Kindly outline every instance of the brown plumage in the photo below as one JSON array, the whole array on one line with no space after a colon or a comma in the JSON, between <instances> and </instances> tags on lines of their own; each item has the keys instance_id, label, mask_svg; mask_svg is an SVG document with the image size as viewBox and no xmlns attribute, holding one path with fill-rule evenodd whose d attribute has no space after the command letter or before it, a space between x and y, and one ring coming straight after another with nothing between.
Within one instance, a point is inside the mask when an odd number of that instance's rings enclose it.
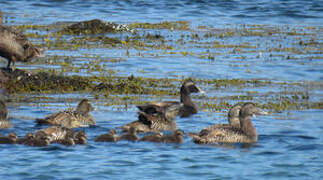
<instances>
[{"instance_id":1,"label":"brown plumage","mask_svg":"<svg viewBox=\"0 0 323 180\"><path fill-rule=\"evenodd\" d=\"M108 132L110 133L103 134L99 136L94 140L97 142L117 142L118 138L118 137L117 133L115 129L113 129Z\"/></svg>"},{"instance_id":2,"label":"brown plumage","mask_svg":"<svg viewBox=\"0 0 323 180\"><path fill-rule=\"evenodd\" d=\"M144 111L139 110L138 113L138 118L139 120L132 122L121 127L124 131L128 131L130 127L135 127L138 133L139 132L153 132L165 130L173 131L177 129L177 124L176 126L175 118L179 111L182 106L181 104L164 105L163 102L162 103L156 104L156 106L159 105L158 107L147 109Z\"/></svg>"},{"instance_id":3,"label":"brown plumage","mask_svg":"<svg viewBox=\"0 0 323 180\"><path fill-rule=\"evenodd\" d=\"M49 139L51 143L56 143L66 145L82 144L86 144L86 135L84 131L75 132L73 129L66 128L64 127L53 126L51 127L39 130L36 133L36 137L47 136Z\"/></svg>"},{"instance_id":4,"label":"brown plumage","mask_svg":"<svg viewBox=\"0 0 323 180\"><path fill-rule=\"evenodd\" d=\"M0 144L14 144L16 143L18 138L16 134L15 133L11 133L6 137L0 137Z\"/></svg>"},{"instance_id":5,"label":"brown plumage","mask_svg":"<svg viewBox=\"0 0 323 180\"><path fill-rule=\"evenodd\" d=\"M183 143L183 131L178 129L179 130L173 131L175 132L171 135L166 135L162 137L162 142L169 143Z\"/></svg>"},{"instance_id":6,"label":"brown plumage","mask_svg":"<svg viewBox=\"0 0 323 180\"><path fill-rule=\"evenodd\" d=\"M10 68L11 63L15 63L16 61L27 62L31 59L40 55L42 50L35 47L33 45L22 32L17 29L13 27L7 27L3 26L2 22L2 18L1 16L0 31L0 56L5 58L8 60L7 69L11 69Z\"/></svg>"},{"instance_id":7,"label":"brown plumage","mask_svg":"<svg viewBox=\"0 0 323 180\"><path fill-rule=\"evenodd\" d=\"M36 119L37 123L40 125L44 124L60 126L68 128L73 128L82 127L90 125L96 125L95 119L88 113L94 109L93 107L87 99L83 99L78 105L75 111L73 110L67 110L48 115L46 118L42 119Z\"/></svg>"},{"instance_id":8,"label":"brown plumage","mask_svg":"<svg viewBox=\"0 0 323 180\"><path fill-rule=\"evenodd\" d=\"M139 141L143 141L158 142L163 142L162 138L163 136L164 135L160 132L156 132L158 133L153 133L155 134L145 136L139 139Z\"/></svg>"},{"instance_id":9,"label":"brown plumage","mask_svg":"<svg viewBox=\"0 0 323 180\"><path fill-rule=\"evenodd\" d=\"M0 101L0 129L7 128L13 127L12 126L12 125L8 119L7 118L8 114L8 110L6 105L1 99Z\"/></svg>"},{"instance_id":10,"label":"brown plumage","mask_svg":"<svg viewBox=\"0 0 323 180\"><path fill-rule=\"evenodd\" d=\"M188 80L190 81L185 81L182 85L180 89L180 102L174 101L167 101L156 103L152 103L136 106L138 107L140 111L150 114L152 113L159 112L163 109L166 109L163 107L170 107L168 106L183 104L180 108L180 109L177 115L181 117L187 117L198 112L198 108L192 101L190 94L193 93L198 93L198 92L202 93L204 92L193 83L195 82Z\"/></svg>"},{"instance_id":11,"label":"brown plumage","mask_svg":"<svg viewBox=\"0 0 323 180\"><path fill-rule=\"evenodd\" d=\"M118 136L118 141L122 140L133 141L133 142L138 140L139 139L136 133L136 129L135 127L131 127L128 132L123 133L119 138Z\"/></svg>"},{"instance_id":12,"label":"brown plumage","mask_svg":"<svg viewBox=\"0 0 323 180\"><path fill-rule=\"evenodd\" d=\"M25 137L18 139L17 142L19 144L27 145L28 146L38 146L36 147L46 146L50 145L51 142L49 137L45 135L37 136L35 136L31 133L27 133L25 136Z\"/></svg>"},{"instance_id":13,"label":"brown plumage","mask_svg":"<svg viewBox=\"0 0 323 180\"><path fill-rule=\"evenodd\" d=\"M258 138L256 130L253 125L250 118L253 115L261 115L268 114L257 108L255 104L253 103L247 102L249 103L244 103L241 107L239 115L240 127L233 126L231 125L219 126L215 126L212 128L202 130L199 135L193 135L193 139L195 143L204 144L209 144L221 142L228 143L252 143L257 142Z\"/></svg>"}]
</instances>

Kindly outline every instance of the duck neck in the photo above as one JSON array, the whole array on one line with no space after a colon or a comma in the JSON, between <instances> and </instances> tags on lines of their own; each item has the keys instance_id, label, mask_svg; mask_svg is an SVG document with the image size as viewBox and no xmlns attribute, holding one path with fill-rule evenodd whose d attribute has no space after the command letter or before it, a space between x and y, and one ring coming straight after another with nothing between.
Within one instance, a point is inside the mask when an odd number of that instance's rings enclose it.
<instances>
[{"instance_id":1,"label":"duck neck","mask_svg":"<svg viewBox=\"0 0 323 180\"><path fill-rule=\"evenodd\" d=\"M191 99L190 93L188 89L186 88L188 87L182 86L180 92L180 98L181 104L182 102L185 106L189 106L193 107L195 106Z\"/></svg>"},{"instance_id":2,"label":"duck neck","mask_svg":"<svg viewBox=\"0 0 323 180\"><path fill-rule=\"evenodd\" d=\"M250 116L245 116L247 117L242 117L240 118L240 122L241 130L248 136L253 137L257 137L257 133L256 130L251 121Z\"/></svg>"}]
</instances>

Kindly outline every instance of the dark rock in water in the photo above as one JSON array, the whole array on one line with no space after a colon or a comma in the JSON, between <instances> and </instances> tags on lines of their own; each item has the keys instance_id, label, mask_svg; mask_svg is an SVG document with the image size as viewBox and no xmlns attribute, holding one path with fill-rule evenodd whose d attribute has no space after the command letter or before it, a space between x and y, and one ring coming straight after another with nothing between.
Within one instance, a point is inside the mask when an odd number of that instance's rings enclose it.
<instances>
[{"instance_id":1,"label":"dark rock in water","mask_svg":"<svg viewBox=\"0 0 323 180\"><path fill-rule=\"evenodd\" d=\"M131 29L126 25L122 25L111 22L107 22L97 19L92 19L94 20L83 21L75 23L66 27L62 30L63 33L74 34L93 34L108 33L127 32L131 32L135 31Z\"/></svg>"},{"instance_id":2,"label":"dark rock in water","mask_svg":"<svg viewBox=\"0 0 323 180\"><path fill-rule=\"evenodd\" d=\"M63 92L74 91L82 91L88 89L92 89L94 85L90 80L80 76L63 76L52 74L54 73L41 72L34 74L28 72L24 70L16 69L12 71L5 68L0 68L0 87L9 93L38 92L60 92L65 91ZM3 78L1 75L2 72Z\"/></svg>"}]
</instances>

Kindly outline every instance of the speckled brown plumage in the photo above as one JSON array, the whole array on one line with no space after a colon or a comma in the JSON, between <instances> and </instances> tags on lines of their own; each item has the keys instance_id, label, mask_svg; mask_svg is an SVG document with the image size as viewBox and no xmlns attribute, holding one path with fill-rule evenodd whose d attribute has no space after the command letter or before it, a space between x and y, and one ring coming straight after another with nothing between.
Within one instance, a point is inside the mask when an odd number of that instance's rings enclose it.
<instances>
[{"instance_id":1,"label":"speckled brown plumage","mask_svg":"<svg viewBox=\"0 0 323 180\"><path fill-rule=\"evenodd\" d=\"M98 136L95 140L97 142L117 142L118 138L118 135L115 129L113 129L108 132L110 133L103 134Z\"/></svg>"},{"instance_id":2,"label":"speckled brown plumage","mask_svg":"<svg viewBox=\"0 0 323 180\"><path fill-rule=\"evenodd\" d=\"M40 125L44 124L60 126L68 128L73 128L82 127L90 125L96 125L95 119L88 113L94 109L90 103L88 99L83 99L78 105L75 111L73 110L67 110L55 113L47 116L46 118L42 119L36 119L37 123Z\"/></svg>"},{"instance_id":3,"label":"speckled brown plumage","mask_svg":"<svg viewBox=\"0 0 323 180\"><path fill-rule=\"evenodd\" d=\"M195 143L204 144L209 144L221 142L228 143L252 143L257 142L258 138L258 136L256 130L253 125L250 118L253 115L261 115L266 114L266 113L256 107L257 106L253 103L247 102L249 103L244 103L241 107L239 114L240 127L229 125L222 125L216 126L216 125L211 128L207 128L202 130L198 135L193 135L193 140Z\"/></svg>"}]
</instances>

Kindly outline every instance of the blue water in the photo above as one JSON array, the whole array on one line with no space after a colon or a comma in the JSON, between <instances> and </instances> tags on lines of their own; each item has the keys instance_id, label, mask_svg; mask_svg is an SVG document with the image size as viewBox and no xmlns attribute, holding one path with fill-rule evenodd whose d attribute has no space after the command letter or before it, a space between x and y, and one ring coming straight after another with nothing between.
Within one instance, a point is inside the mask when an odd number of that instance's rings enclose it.
<instances>
[{"instance_id":1,"label":"blue water","mask_svg":"<svg viewBox=\"0 0 323 180\"><path fill-rule=\"evenodd\" d=\"M97 120L97 127L84 129L88 135L88 145L69 147L54 144L48 147L29 147L18 145L0 145L1 164L0 169L0 179L207 179L323 179L323 125L322 118L323 110L291 110L253 118L259 137L258 143L248 148L240 144L223 147L194 144L189 137L185 137L185 143L178 145L141 142L95 143L94 140L97 135L105 133L111 129L137 119L136 109L133 103L126 109L122 106L104 106L109 99L96 99L90 94L75 94L36 95L11 95L12 101L8 103L10 120L15 125L12 129L0 130L0 135L6 135L10 132L15 132L20 136L40 128L35 126L33 119L70 107L75 107L80 98L86 97L91 100L96 109L92 114ZM306 30L314 35L307 36L305 40L315 39L318 43L316 49L305 54L299 54L292 52L281 52L284 58L288 55L295 59L287 60L278 56L271 57L265 50L269 47L277 47L279 42L285 46L298 48L299 37L281 37L277 36L261 37L231 37L219 40L227 44L249 43L258 47L252 51L243 53L244 59L240 58L241 54L226 54L233 49L209 50L213 53L222 53L215 56L215 60L211 61L195 56L136 56L137 50L130 49L130 58L126 55L124 49L80 49L75 51L61 50L50 50L46 52L48 56L59 55L75 56L75 65L87 62L91 58L78 58L81 54L98 55L109 58L121 58L120 62L107 64L106 69L115 71L117 75L135 75L149 77L186 77L230 79L234 78L251 79L255 78L283 82L293 82L302 84L304 81L322 85L306 88L312 100L322 101L323 93L322 89L323 69L322 57L323 27L323 1L301 1L297 0L273 1L237 1L232 0L214 1L191 1L187 0L177 1L162 0L157 3L145 0L139 1L94 1L68 0L28 1L0 1L0 10L4 12L8 25L31 24L50 24L58 22L87 20L97 18L118 23L149 22L184 20L190 22L193 29L203 25L214 28L242 28L242 24L257 24L272 28ZM188 118L176 119L179 128L187 132L197 131L208 125L226 122L226 111L210 112L206 110ZM282 90L296 91L283 86L276 87L242 87L235 89L219 89L210 85L201 87L207 91L207 96L245 95L249 90L275 95ZM55 68L47 65L39 64L18 64L18 68L28 69ZM180 32L157 30L162 35L169 35L169 39L178 39ZM192 48L188 45L182 45L194 52L206 52L208 48ZM256 101L267 100L259 95ZM194 101L204 101L194 96ZM142 99L155 99L149 96ZM149 53L159 54L155 50ZM44 43L34 40L35 43Z\"/></svg>"}]
</instances>

